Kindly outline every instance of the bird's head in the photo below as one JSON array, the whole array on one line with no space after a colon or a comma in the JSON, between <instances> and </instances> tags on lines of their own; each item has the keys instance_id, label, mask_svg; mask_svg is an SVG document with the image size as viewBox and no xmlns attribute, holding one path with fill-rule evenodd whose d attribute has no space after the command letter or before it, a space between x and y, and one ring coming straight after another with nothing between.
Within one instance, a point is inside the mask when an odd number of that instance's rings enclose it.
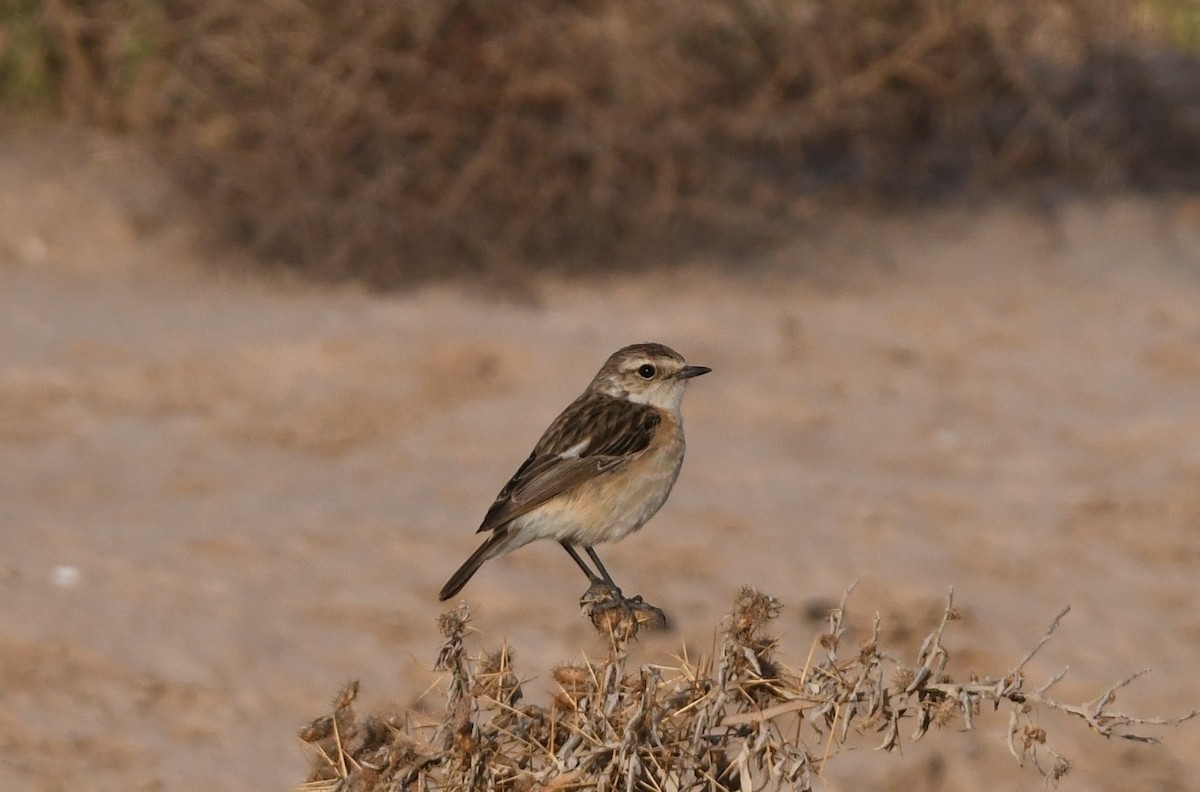
<instances>
[{"instance_id":1,"label":"bird's head","mask_svg":"<svg viewBox=\"0 0 1200 792\"><path fill-rule=\"evenodd\" d=\"M679 353L664 345L656 343L641 343L625 347L612 354L591 383L591 389L633 402L671 410L678 410L688 380L711 371L709 367L689 365Z\"/></svg>"}]
</instances>

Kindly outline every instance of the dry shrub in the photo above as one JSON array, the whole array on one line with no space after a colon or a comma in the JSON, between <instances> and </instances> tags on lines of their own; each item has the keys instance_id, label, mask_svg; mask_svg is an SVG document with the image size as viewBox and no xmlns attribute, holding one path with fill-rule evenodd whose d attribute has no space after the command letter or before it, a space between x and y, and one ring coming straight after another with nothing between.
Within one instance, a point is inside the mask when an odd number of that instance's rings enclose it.
<instances>
[{"instance_id":1,"label":"dry shrub","mask_svg":"<svg viewBox=\"0 0 1200 792\"><path fill-rule=\"evenodd\" d=\"M881 645L878 617L871 635L857 645L847 645L846 599L830 614L828 631L816 637L807 660L791 667L776 656L776 642L765 632L781 608L774 598L745 587L724 623L718 655L693 664L629 666L622 630L604 635L611 646L606 658L561 666L552 673L559 689L546 704L525 703L507 646L472 659L463 644L469 616L465 606L441 616L444 639L436 666L445 673L445 709L439 721L419 722L415 714L358 715L352 704L358 688L353 683L337 696L334 711L302 729L299 736L315 750L306 792L389 792L402 789L447 790L604 789L643 790L810 789L827 761L863 735L887 752L899 748L902 721L913 729L910 740L921 740L934 725L970 729L994 709L1007 709L1007 744L1017 762L1032 761L1051 782L1068 772L1071 764L1049 747L1039 710L1054 709L1078 718L1102 736L1154 743L1156 739L1130 730L1145 725L1174 725L1197 715L1197 710L1175 719L1138 719L1110 709L1117 691L1139 675L1132 675L1081 706L1057 702L1047 694L1065 671L1035 689L1027 685L1023 667L1050 638L1065 609L1026 656L1002 674L954 681L946 673L949 656L941 641L948 623L958 618L951 598L911 664Z\"/></svg>"},{"instance_id":2,"label":"dry shrub","mask_svg":"<svg viewBox=\"0 0 1200 792\"><path fill-rule=\"evenodd\" d=\"M44 18L63 100L71 110L151 132L224 228L262 255L327 278L356 277L381 286L462 273L517 275L529 267L569 270L639 266L718 245L741 249L782 239L826 202L939 195L971 185L996 185L1046 177L1089 186L1200 184L1200 73L1193 58L1145 58L1146 40L1128 33L1141 4L1110 0L702 0L691 2L426 0L414 3L345 3L332 0L46 0Z\"/></svg>"}]
</instances>

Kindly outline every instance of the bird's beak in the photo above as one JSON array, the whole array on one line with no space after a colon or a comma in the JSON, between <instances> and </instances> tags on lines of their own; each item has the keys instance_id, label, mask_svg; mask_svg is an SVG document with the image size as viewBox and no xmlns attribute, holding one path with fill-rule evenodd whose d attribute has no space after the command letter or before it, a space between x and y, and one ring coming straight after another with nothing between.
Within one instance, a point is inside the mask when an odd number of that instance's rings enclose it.
<instances>
[{"instance_id":1,"label":"bird's beak","mask_svg":"<svg viewBox=\"0 0 1200 792\"><path fill-rule=\"evenodd\" d=\"M687 379L699 376L710 372L712 369L705 366L701 366L685 365L678 375L679 378L683 379Z\"/></svg>"}]
</instances>

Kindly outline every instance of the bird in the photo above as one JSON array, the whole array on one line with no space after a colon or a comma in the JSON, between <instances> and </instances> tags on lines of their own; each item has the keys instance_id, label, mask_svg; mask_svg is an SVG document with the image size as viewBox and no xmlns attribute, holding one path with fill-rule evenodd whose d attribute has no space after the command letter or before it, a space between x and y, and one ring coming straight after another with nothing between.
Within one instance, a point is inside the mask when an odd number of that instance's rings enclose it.
<instances>
[{"instance_id":1,"label":"bird","mask_svg":"<svg viewBox=\"0 0 1200 792\"><path fill-rule=\"evenodd\" d=\"M622 347L609 357L581 395L565 408L544 432L531 453L495 498L476 532L490 534L450 578L438 594L441 602L458 594L484 562L540 539L557 540L593 584L605 584L620 592L593 547L597 544L617 541L640 529L665 503L680 472L686 449L680 407L689 380L712 371L709 367L688 364L680 354L662 343L640 343ZM593 571L579 555L580 547L597 567Z\"/></svg>"}]
</instances>

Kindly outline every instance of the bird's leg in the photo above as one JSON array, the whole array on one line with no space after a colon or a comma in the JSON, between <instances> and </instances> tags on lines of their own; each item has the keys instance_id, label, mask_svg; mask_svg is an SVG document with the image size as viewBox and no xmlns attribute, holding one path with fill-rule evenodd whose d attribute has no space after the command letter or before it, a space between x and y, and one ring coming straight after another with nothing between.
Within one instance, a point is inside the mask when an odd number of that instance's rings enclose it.
<instances>
[{"instance_id":1,"label":"bird's leg","mask_svg":"<svg viewBox=\"0 0 1200 792\"><path fill-rule=\"evenodd\" d=\"M607 571L595 550L590 546L584 546L585 551L591 559L602 577L602 582L593 582L593 587L590 591L594 591L598 585L605 585L612 591L615 598L614 607L619 607L629 614L634 624L633 632L636 633L636 627L640 625L657 630L666 629L668 621L664 612L660 609L644 601L642 595L636 595L631 598L626 598Z\"/></svg>"},{"instance_id":2,"label":"bird's leg","mask_svg":"<svg viewBox=\"0 0 1200 792\"><path fill-rule=\"evenodd\" d=\"M591 547L586 547L585 550L596 564L599 570L599 575L586 564L572 545L565 541L559 542L588 578L591 584L580 600L581 605L589 615L607 613L617 608L629 613L623 594L614 583ZM596 618L592 618L596 624Z\"/></svg>"},{"instance_id":3,"label":"bird's leg","mask_svg":"<svg viewBox=\"0 0 1200 792\"><path fill-rule=\"evenodd\" d=\"M611 582L607 580L607 573L604 573L604 577L598 576L582 559L572 545L564 541L560 541L561 545L584 573L592 584Z\"/></svg>"},{"instance_id":4,"label":"bird's leg","mask_svg":"<svg viewBox=\"0 0 1200 792\"><path fill-rule=\"evenodd\" d=\"M585 546L584 548L590 559L592 560L601 576L602 580L614 589L620 591L606 569L592 546Z\"/></svg>"},{"instance_id":5,"label":"bird's leg","mask_svg":"<svg viewBox=\"0 0 1200 792\"><path fill-rule=\"evenodd\" d=\"M629 636L635 635L639 626L655 629L665 629L667 625L666 616L661 610L643 601L640 595L628 600L615 583L592 547L587 545L583 548L595 565L600 574L595 573L584 561L572 545L564 541L560 543L592 583L581 599L581 605L593 622L603 632Z\"/></svg>"}]
</instances>

